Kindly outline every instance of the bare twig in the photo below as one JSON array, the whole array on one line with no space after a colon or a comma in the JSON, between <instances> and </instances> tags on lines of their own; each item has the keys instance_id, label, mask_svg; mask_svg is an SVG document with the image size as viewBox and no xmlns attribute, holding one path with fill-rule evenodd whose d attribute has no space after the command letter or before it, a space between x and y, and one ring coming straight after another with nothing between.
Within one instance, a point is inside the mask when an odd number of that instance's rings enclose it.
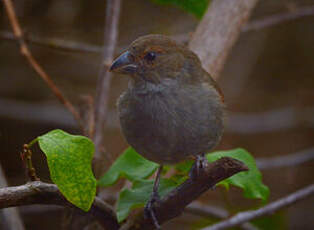
<instances>
[{"instance_id":1,"label":"bare twig","mask_svg":"<svg viewBox=\"0 0 314 230\"><path fill-rule=\"evenodd\" d=\"M29 33L25 35L24 36L24 40L33 44L50 48L57 49L64 51L75 52L101 53L103 53L104 48L101 46L90 44L83 42L74 41L61 39L59 38L51 38L39 37ZM14 34L8 31L0 31L0 38L3 39L11 41L16 41L17 39ZM178 34L170 36L171 37L175 40L181 43L187 43L189 39L189 35L185 33L183 34ZM116 46L116 48L120 50L126 48L126 45L122 45L120 46Z\"/></svg>"},{"instance_id":2,"label":"bare twig","mask_svg":"<svg viewBox=\"0 0 314 230\"><path fill-rule=\"evenodd\" d=\"M300 7L288 12L272 15L266 16L263 18L254 20L245 24L242 28L242 32L246 32L254 30L258 30L277 25L289 21L308 16L314 15L314 6L307 6L303 7ZM24 40L41 46L46 46L51 48L60 49L66 51L82 52L99 53L103 53L103 47L82 42L72 41L56 38L44 38L36 36L29 34L28 33ZM6 31L0 31L0 38L13 41L17 40L13 33ZM179 42L186 43L189 39L189 34L178 34L171 37ZM125 47L119 47L120 50Z\"/></svg>"},{"instance_id":3,"label":"bare twig","mask_svg":"<svg viewBox=\"0 0 314 230\"><path fill-rule=\"evenodd\" d=\"M185 211L195 215L200 216L207 218L211 217L214 218L221 219L225 219L229 217L229 212L226 210L222 208L214 206L205 205L196 201L187 206L185 210ZM240 228L244 230L257 230L257 228L253 225L251 223L247 222L240 225Z\"/></svg>"},{"instance_id":4,"label":"bare twig","mask_svg":"<svg viewBox=\"0 0 314 230\"><path fill-rule=\"evenodd\" d=\"M220 219L224 219L229 217L229 212L226 210L220 207L205 205L197 201L194 201L186 207L185 211L199 216L208 217L212 217Z\"/></svg>"},{"instance_id":5,"label":"bare twig","mask_svg":"<svg viewBox=\"0 0 314 230\"><path fill-rule=\"evenodd\" d=\"M214 78L218 78L222 70L224 64L233 45L241 32L241 28L247 21L258 0L240 0L236 1L232 0L213 0L210 5L207 12L198 26L189 44L190 49L197 53L202 62L203 66Z\"/></svg>"},{"instance_id":6,"label":"bare twig","mask_svg":"<svg viewBox=\"0 0 314 230\"><path fill-rule=\"evenodd\" d=\"M114 50L117 42L118 34L118 27L120 10L121 0L108 0L106 7L106 18L104 40L104 44L103 59L101 64L101 68L99 74L96 93L94 111L95 112L94 119L95 117L94 127L95 129L93 138L95 146L94 169L97 177L102 171L102 166L101 162L103 161L104 147L103 143L104 135L104 126L106 118L108 107L108 101L111 78L112 74L108 71L108 67L111 63L113 59L114 55Z\"/></svg>"},{"instance_id":7,"label":"bare twig","mask_svg":"<svg viewBox=\"0 0 314 230\"><path fill-rule=\"evenodd\" d=\"M17 208L13 207L12 208L4 209L2 211L4 221L5 222L0 224L1 226L1 224L5 225L5 229L10 230L23 230L25 229L21 218ZM0 165L0 189L8 186L1 164Z\"/></svg>"},{"instance_id":8,"label":"bare twig","mask_svg":"<svg viewBox=\"0 0 314 230\"><path fill-rule=\"evenodd\" d=\"M225 128L225 132L229 132L243 134L258 134L268 132L280 131L304 126L305 127L314 128L314 107L297 108L290 106L258 113L251 113L229 112L227 116L227 123ZM71 128L75 128L75 122L72 118L62 106L48 104L48 102L34 103L25 102L9 99L0 98L0 117L6 117L13 119L22 120L28 122L37 122L51 124L51 123ZM107 111L106 125L111 128L119 128L119 124L116 111L112 110Z\"/></svg>"},{"instance_id":9,"label":"bare twig","mask_svg":"<svg viewBox=\"0 0 314 230\"><path fill-rule=\"evenodd\" d=\"M37 45L44 46L51 48L58 49L65 51L84 52L96 53L100 53L104 50L101 46L93 45L81 42L65 40L57 38L45 38L36 36L29 34L23 37L25 41L30 42ZM14 35L13 33L6 31L0 31L0 37L4 39L9 40L16 41L17 39Z\"/></svg>"},{"instance_id":10,"label":"bare twig","mask_svg":"<svg viewBox=\"0 0 314 230\"><path fill-rule=\"evenodd\" d=\"M56 185L44 183L39 181L34 181L36 182L31 182L24 185L13 187L9 187L0 189L0 209L4 208L24 205L39 204L52 204L70 207L78 211L83 215L89 215L95 217L104 228L114 230L120 228L115 215L111 207L96 197L93 204L91 208L88 212L84 212L74 206L65 199L59 191Z\"/></svg>"},{"instance_id":11,"label":"bare twig","mask_svg":"<svg viewBox=\"0 0 314 230\"><path fill-rule=\"evenodd\" d=\"M267 16L261 19L257 19L243 26L242 31L245 32L253 30L259 30L268 27L272 26L285 22L297 19L302 17L314 15L314 6L307 6L303 7L300 7L288 12Z\"/></svg>"},{"instance_id":12,"label":"bare twig","mask_svg":"<svg viewBox=\"0 0 314 230\"><path fill-rule=\"evenodd\" d=\"M204 230L218 230L230 228L236 226L237 226L243 223L257 218L262 216L271 214L278 210L282 208L287 207L314 194L314 184L312 184L289 195L285 197L271 203L259 209L252 211L241 212L231 218L214 225L208 227L203 229Z\"/></svg>"},{"instance_id":13,"label":"bare twig","mask_svg":"<svg viewBox=\"0 0 314 230\"><path fill-rule=\"evenodd\" d=\"M196 199L210 188L220 181L229 177L239 172L247 170L247 168L242 162L228 157L224 157L211 164L209 164L205 171L195 179L188 179L182 184L171 192L165 197L159 201L156 202L154 206L155 213L159 223L163 223L167 221L176 217L181 214L186 206L190 203ZM121 230L134 229L153 229L154 226L150 219L145 219L143 213L138 214L140 215L136 215L134 219L130 218L125 225L121 227Z\"/></svg>"},{"instance_id":14,"label":"bare twig","mask_svg":"<svg viewBox=\"0 0 314 230\"><path fill-rule=\"evenodd\" d=\"M314 148L308 148L310 149L305 149L292 154L284 155L276 157L264 158L257 158L256 161L258 168L262 170L269 169L285 167L290 167L298 165L307 162L313 161L314 159Z\"/></svg>"},{"instance_id":15,"label":"bare twig","mask_svg":"<svg viewBox=\"0 0 314 230\"><path fill-rule=\"evenodd\" d=\"M15 36L19 43L20 47L21 54L27 59L29 63L32 67L37 73L45 82L59 100L72 114L77 121L80 127L82 128L81 119L79 114L75 108L70 102L70 101L66 99L60 90L55 84L49 76L43 69L36 60L33 56L28 47L24 39L23 31L22 30L17 19L12 0L3 0L7 13L10 22L12 27L13 32Z\"/></svg>"},{"instance_id":16,"label":"bare twig","mask_svg":"<svg viewBox=\"0 0 314 230\"><path fill-rule=\"evenodd\" d=\"M258 113L243 114L241 113L234 113L230 112L228 118L228 122L226 126L226 132L232 132L242 134L251 134L267 132L271 132L289 129L297 127L301 125L314 125L314 116L313 118L314 109L311 107L299 109L294 107L289 106L264 112Z\"/></svg>"}]
</instances>

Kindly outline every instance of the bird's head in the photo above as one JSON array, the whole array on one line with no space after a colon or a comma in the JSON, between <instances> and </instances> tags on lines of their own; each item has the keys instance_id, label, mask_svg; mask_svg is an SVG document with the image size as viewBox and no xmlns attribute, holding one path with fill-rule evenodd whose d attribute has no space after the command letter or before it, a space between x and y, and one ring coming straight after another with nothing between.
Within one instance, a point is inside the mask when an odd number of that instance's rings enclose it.
<instances>
[{"instance_id":1,"label":"bird's head","mask_svg":"<svg viewBox=\"0 0 314 230\"><path fill-rule=\"evenodd\" d=\"M174 78L178 76L184 66L189 66L193 65L200 66L200 62L197 56L187 48L177 43L173 40L163 35L146 35L135 40L120 56L115 59L110 68L110 71L130 75L135 81L140 80L145 80L154 82L158 82L165 78Z\"/></svg>"}]
</instances>

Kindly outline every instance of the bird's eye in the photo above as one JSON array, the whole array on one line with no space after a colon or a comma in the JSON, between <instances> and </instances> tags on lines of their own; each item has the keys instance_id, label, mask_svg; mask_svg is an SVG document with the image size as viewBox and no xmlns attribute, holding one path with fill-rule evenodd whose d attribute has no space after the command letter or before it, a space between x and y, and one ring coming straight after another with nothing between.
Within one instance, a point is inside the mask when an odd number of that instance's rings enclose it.
<instances>
[{"instance_id":1,"label":"bird's eye","mask_svg":"<svg viewBox=\"0 0 314 230\"><path fill-rule=\"evenodd\" d=\"M144 59L148 61L152 61L156 58L156 54L153 52L148 52L144 57Z\"/></svg>"}]
</instances>

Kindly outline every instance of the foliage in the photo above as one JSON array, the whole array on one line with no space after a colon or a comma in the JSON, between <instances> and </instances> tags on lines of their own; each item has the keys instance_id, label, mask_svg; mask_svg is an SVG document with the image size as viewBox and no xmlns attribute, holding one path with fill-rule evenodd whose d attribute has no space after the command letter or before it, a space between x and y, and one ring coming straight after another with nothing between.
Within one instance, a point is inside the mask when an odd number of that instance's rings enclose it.
<instances>
[{"instance_id":1,"label":"foliage","mask_svg":"<svg viewBox=\"0 0 314 230\"><path fill-rule=\"evenodd\" d=\"M123 189L120 193L117 208L117 217L119 222L123 221L128 215L132 209L139 207L143 207L150 197L153 187L153 180L138 180L133 183L132 189ZM161 197L162 197L168 193L173 189L179 185L179 184L174 181L170 179L161 179L159 189L159 193Z\"/></svg>"},{"instance_id":2,"label":"foliage","mask_svg":"<svg viewBox=\"0 0 314 230\"><path fill-rule=\"evenodd\" d=\"M132 148L128 148L113 164L105 175L99 180L98 184L101 186L109 186L113 184L121 177L129 179L131 181L143 179L149 176L158 168L158 164L147 160L141 156Z\"/></svg>"},{"instance_id":3,"label":"foliage","mask_svg":"<svg viewBox=\"0 0 314 230\"><path fill-rule=\"evenodd\" d=\"M246 198L259 199L266 201L269 195L269 188L262 183L262 175L257 167L254 158L246 150L239 148L226 151L219 151L207 154L205 155L209 162L213 162L223 157L229 157L234 158L243 162L248 166L249 170L245 172L240 172L233 176L222 181L218 185L222 185L228 189L230 185L233 185L239 187L243 190L243 193ZM190 169L192 165L192 161L188 161L176 165L176 169L183 172L187 173Z\"/></svg>"},{"instance_id":4,"label":"foliage","mask_svg":"<svg viewBox=\"0 0 314 230\"><path fill-rule=\"evenodd\" d=\"M209 3L209 0L150 0L158 4L165 5L173 5L178 7L184 10L189 13L193 14L194 15L198 18L200 19L205 13Z\"/></svg>"},{"instance_id":5,"label":"foliage","mask_svg":"<svg viewBox=\"0 0 314 230\"><path fill-rule=\"evenodd\" d=\"M44 135L37 137L30 145L37 141L41 149L46 155L51 178L68 201L85 211L89 210L96 194L96 180L92 172L91 163L94 151L94 145L88 138L81 136L71 135L61 130L54 130ZM124 178L132 182L132 189L123 189L120 193L117 208L117 213L118 221L123 221L133 209L143 206L149 200L153 185L153 180L148 178L158 169L158 164L147 160L137 153L133 148L129 147L113 164L98 182L98 185L105 187L110 186L117 182L120 178ZM222 151L206 154L208 161L213 162L222 157L231 157L240 160L248 166L249 171L239 173L219 183L227 188L231 185L239 187L243 190L244 196L248 198L257 198L265 201L268 197L269 193L269 188L262 183L262 176L260 172L257 168L253 157L245 149L234 149L227 151ZM163 173L173 168L173 173L171 177L166 179L161 179L159 191L162 197L185 181L188 177L188 173L193 163L192 161L187 161L173 166L165 166Z\"/></svg>"},{"instance_id":6,"label":"foliage","mask_svg":"<svg viewBox=\"0 0 314 230\"><path fill-rule=\"evenodd\" d=\"M88 138L81 136L71 135L61 130L54 130L37 138L41 149L46 155L51 178L68 201L85 211L89 210L96 194L96 180L94 177L91 167L91 163L94 151L94 145Z\"/></svg>"},{"instance_id":7,"label":"foliage","mask_svg":"<svg viewBox=\"0 0 314 230\"><path fill-rule=\"evenodd\" d=\"M226 179L218 184L223 185L227 188L232 185L242 188L243 190L244 197L249 198L254 198L252 199L258 198L266 201L269 195L269 188L262 183L262 175L257 167L254 159L246 150L239 148L227 151L221 151L215 152L211 154L207 154L206 156L209 162L214 162L220 158L225 156L234 158L243 162L248 166L249 170L245 172L238 173L233 176Z\"/></svg>"},{"instance_id":8,"label":"foliage","mask_svg":"<svg viewBox=\"0 0 314 230\"><path fill-rule=\"evenodd\" d=\"M121 191L117 208L117 214L119 221L124 220L128 215L130 211L138 207L142 207L149 199L153 184L152 180L146 179L157 169L158 165L143 158L143 157L136 153L134 149L128 148L116 161L104 176L99 180L99 185L106 186L112 185L114 183L121 177L126 178L133 183L132 189L125 189ZM261 174L257 168L253 157L244 149L236 149L232 150L216 152L205 155L210 162L212 162L224 156L232 157L243 162L248 166L249 170L248 172L241 172L219 183L227 188L231 185L237 186L243 189L244 196L248 198L256 198L264 200L268 199L269 191L268 187L263 184ZM161 180L160 193L164 195L182 183L186 179L193 162L191 161L186 161L186 162L175 165L176 173L169 178Z\"/></svg>"}]
</instances>

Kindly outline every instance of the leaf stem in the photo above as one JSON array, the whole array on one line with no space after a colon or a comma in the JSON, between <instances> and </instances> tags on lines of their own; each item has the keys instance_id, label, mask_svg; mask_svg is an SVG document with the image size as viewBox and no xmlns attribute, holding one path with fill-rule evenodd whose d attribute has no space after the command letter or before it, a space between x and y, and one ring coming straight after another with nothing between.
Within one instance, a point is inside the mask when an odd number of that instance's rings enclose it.
<instances>
[{"instance_id":1,"label":"leaf stem","mask_svg":"<svg viewBox=\"0 0 314 230\"><path fill-rule=\"evenodd\" d=\"M37 141L38 143L38 137L34 139L28 144L26 144L27 148L31 148ZM24 144L24 146L25 146L25 145Z\"/></svg>"},{"instance_id":2,"label":"leaf stem","mask_svg":"<svg viewBox=\"0 0 314 230\"><path fill-rule=\"evenodd\" d=\"M41 178L37 177L36 171L33 165L32 160L32 153L30 149L30 148L33 144L37 142L38 138L36 138L28 144L24 144L23 147L23 151L21 154L22 159L25 165L26 165L27 173L28 176L31 181L40 181L40 179Z\"/></svg>"}]
</instances>

